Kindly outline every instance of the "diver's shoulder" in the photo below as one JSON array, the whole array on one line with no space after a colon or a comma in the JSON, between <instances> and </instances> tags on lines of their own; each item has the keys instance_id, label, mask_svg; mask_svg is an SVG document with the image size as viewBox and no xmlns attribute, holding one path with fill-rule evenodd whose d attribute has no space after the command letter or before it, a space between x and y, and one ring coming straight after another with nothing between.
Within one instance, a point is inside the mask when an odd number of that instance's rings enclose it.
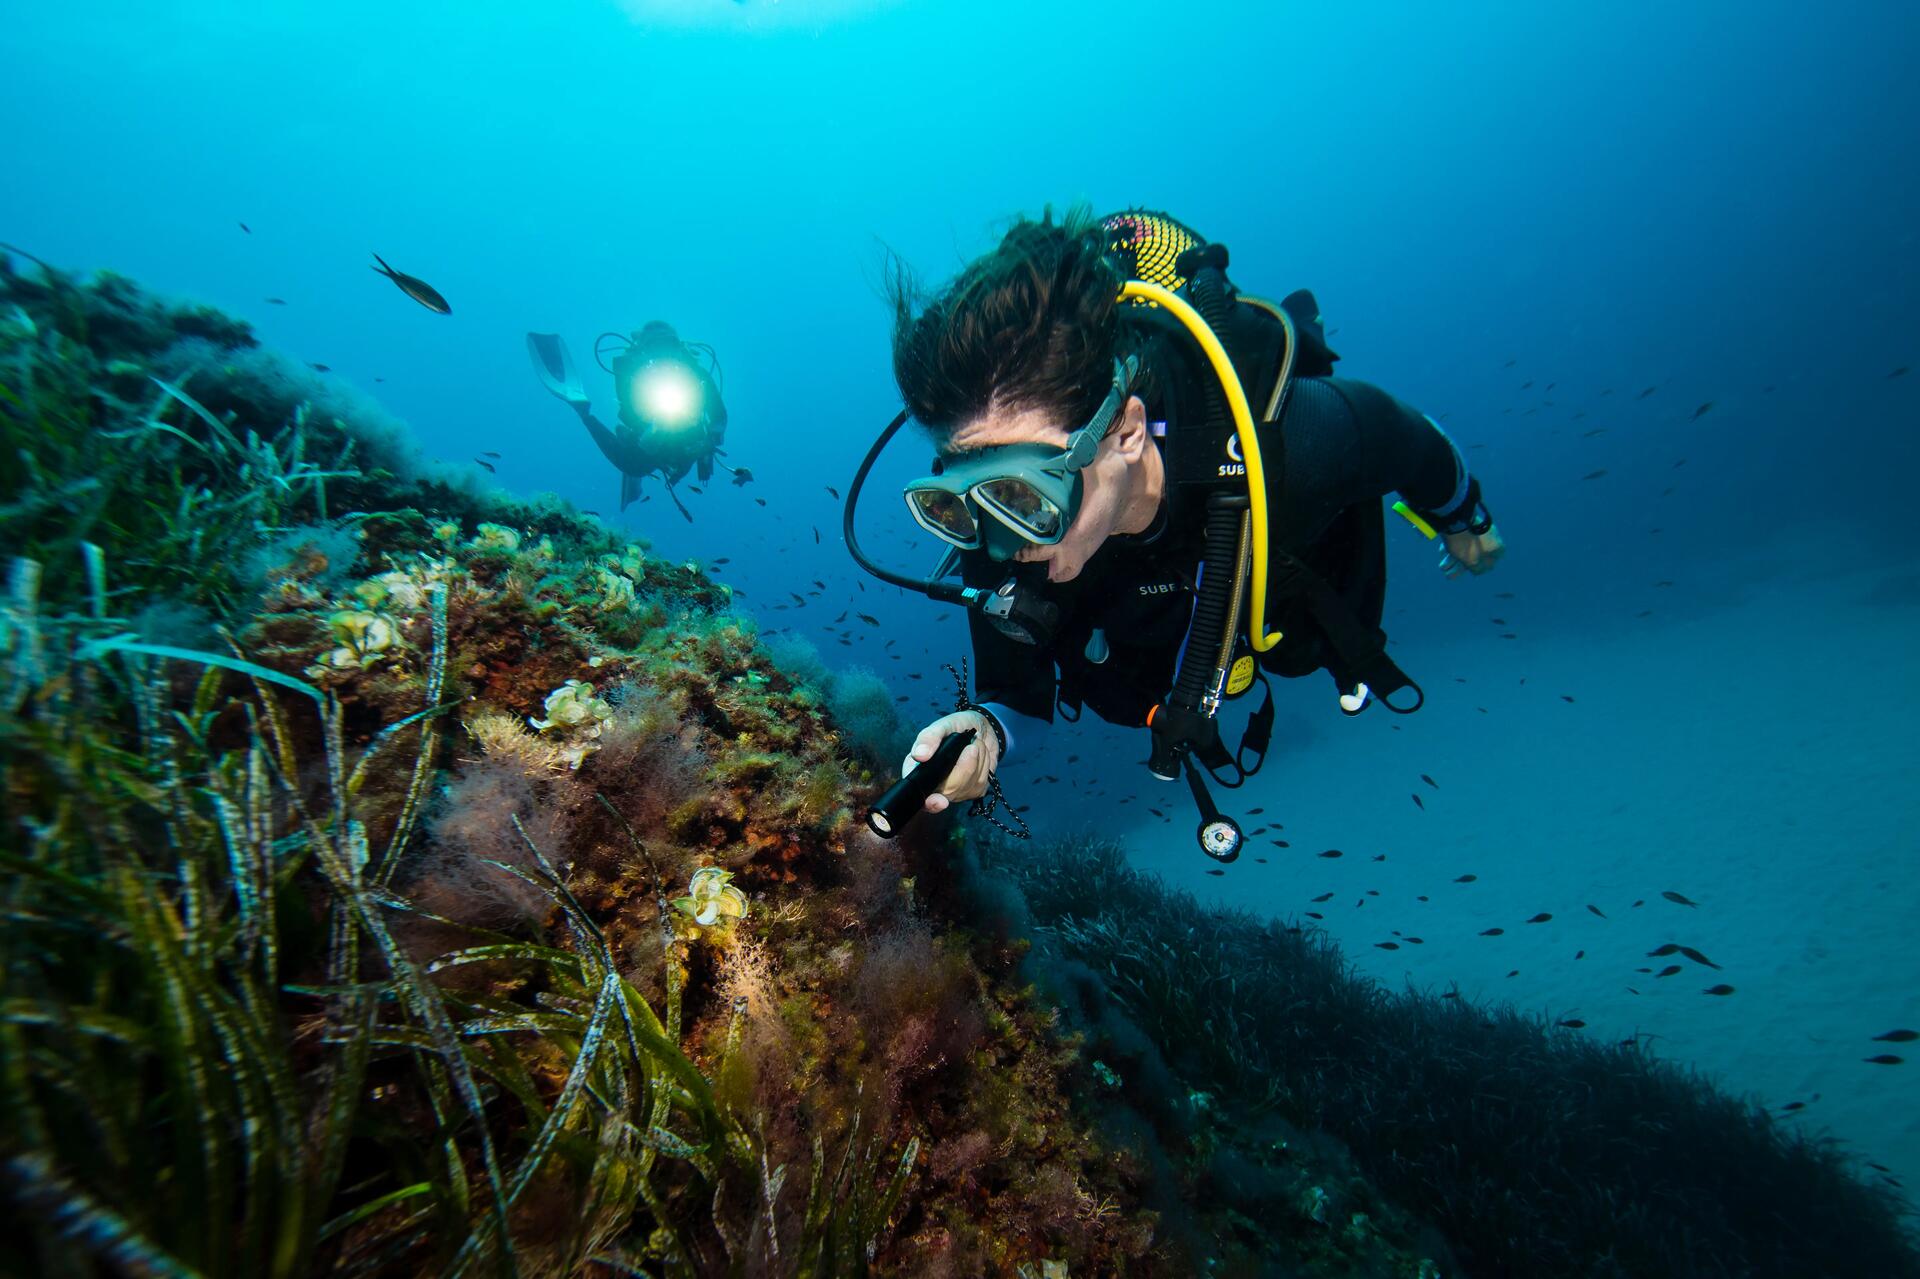
<instances>
[{"instance_id":1,"label":"diver's shoulder","mask_svg":"<svg viewBox=\"0 0 1920 1279\"><path fill-rule=\"evenodd\" d=\"M1409 411L1395 396L1375 383L1341 375L1295 379L1294 395L1319 396L1323 403L1341 402L1355 417L1370 418L1385 414L1401 414Z\"/></svg>"}]
</instances>

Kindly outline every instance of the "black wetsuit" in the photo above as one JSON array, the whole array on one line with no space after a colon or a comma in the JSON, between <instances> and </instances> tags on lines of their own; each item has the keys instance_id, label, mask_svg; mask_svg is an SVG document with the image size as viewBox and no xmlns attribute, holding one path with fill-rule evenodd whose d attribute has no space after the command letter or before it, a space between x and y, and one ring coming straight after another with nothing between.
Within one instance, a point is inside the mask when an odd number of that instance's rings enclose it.
<instances>
[{"instance_id":1,"label":"black wetsuit","mask_svg":"<svg viewBox=\"0 0 1920 1279\"><path fill-rule=\"evenodd\" d=\"M1266 473L1271 545L1294 553L1330 585L1364 627L1377 633L1386 591L1381 498L1396 491L1419 512L1452 511L1468 490L1464 462L1446 435L1427 418L1370 384L1338 377L1295 377L1278 421L1257 426ZM977 613L970 614L978 702L1051 722L1056 699L1076 708L1083 703L1109 722L1140 727L1148 711L1168 695L1190 618L1203 539L1199 509L1175 525L1165 501L1152 526L1138 535L1112 535L1074 580L1046 585L1047 596L1062 608L1056 639L1046 650L1005 637ZM1295 677L1326 667L1346 692L1358 681L1343 665L1301 600L1270 586L1265 625L1285 632L1283 643L1258 657L1263 669ZM1204 415L1201 385L1192 355L1162 342L1146 350L1148 420L1176 432ZM1014 566L975 550L962 557L962 578L970 585L996 587ZM1109 656L1097 665L1085 653L1094 630L1103 632Z\"/></svg>"}]
</instances>

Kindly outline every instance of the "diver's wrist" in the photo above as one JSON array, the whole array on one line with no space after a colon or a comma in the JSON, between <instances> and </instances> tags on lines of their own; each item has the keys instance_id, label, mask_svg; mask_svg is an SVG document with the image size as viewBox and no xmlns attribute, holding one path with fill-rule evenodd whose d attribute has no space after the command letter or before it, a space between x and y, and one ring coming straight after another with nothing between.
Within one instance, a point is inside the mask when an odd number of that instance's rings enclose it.
<instances>
[{"instance_id":1,"label":"diver's wrist","mask_svg":"<svg viewBox=\"0 0 1920 1279\"><path fill-rule=\"evenodd\" d=\"M984 706L976 705L970 708L985 721L995 740L997 747L995 765L1006 760L1010 747L1010 740L1006 729L998 717Z\"/></svg>"}]
</instances>

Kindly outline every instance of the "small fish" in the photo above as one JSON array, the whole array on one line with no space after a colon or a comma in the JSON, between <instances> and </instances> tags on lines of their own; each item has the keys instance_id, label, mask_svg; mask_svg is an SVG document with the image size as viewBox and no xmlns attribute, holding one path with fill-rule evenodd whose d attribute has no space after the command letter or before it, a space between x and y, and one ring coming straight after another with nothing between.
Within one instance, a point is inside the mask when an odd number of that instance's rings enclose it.
<instances>
[{"instance_id":1,"label":"small fish","mask_svg":"<svg viewBox=\"0 0 1920 1279\"><path fill-rule=\"evenodd\" d=\"M1656 392L1657 387L1647 387L1636 396L1636 400L1644 400Z\"/></svg>"},{"instance_id":2,"label":"small fish","mask_svg":"<svg viewBox=\"0 0 1920 1279\"><path fill-rule=\"evenodd\" d=\"M1410 795L1417 807L1424 811L1424 802L1416 792Z\"/></svg>"},{"instance_id":3,"label":"small fish","mask_svg":"<svg viewBox=\"0 0 1920 1279\"><path fill-rule=\"evenodd\" d=\"M1337 849L1329 849L1317 855L1324 859L1337 859L1343 856L1342 851Z\"/></svg>"},{"instance_id":4,"label":"small fish","mask_svg":"<svg viewBox=\"0 0 1920 1279\"><path fill-rule=\"evenodd\" d=\"M767 504L767 499L756 497L755 500L756 504L764 508Z\"/></svg>"},{"instance_id":5,"label":"small fish","mask_svg":"<svg viewBox=\"0 0 1920 1279\"><path fill-rule=\"evenodd\" d=\"M280 306L284 306L288 305L285 299L274 297L269 297L264 300L266 304Z\"/></svg>"},{"instance_id":6,"label":"small fish","mask_svg":"<svg viewBox=\"0 0 1920 1279\"><path fill-rule=\"evenodd\" d=\"M1586 480L1594 480L1605 476L1608 472L1603 468L1591 472L1582 477Z\"/></svg>"},{"instance_id":7,"label":"small fish","mask_svg":"<svg viewBox=\"0 0 1920 1279\"><path fill-rule=\"evenodd\" d=\"M441 294L430 285L415 277L392 270L376 252L374 256L379 266L370 268L392 280L406 295L424 307L438 314L446 315L451 313L450 306Z\"/></svg>"},{"instance_id":8,"label":"small fish","mask_svg":"<svg viewBox=\"0 0 1920 1279\"><path fill-rule=\"evenodd\" d=\"M716 567L724 566L730 563L730 557L720 557L710 562Z\"/></svg>"},{"instance_id":9,"label":"small fish","mask_svg":"<svg viewBox=\"0 0 1920 1279\"><path fill-rule=\"evenodd\" d=\"M834 619L832 624L837 625L844 622L848 615L848 611L843 611L843 613Z\"/></svg>"},{"instance_id":10,"label":"small fish","mask_svg":"<svg viewBox=\"0 0 1920 1279\"><path fill-rule=\"evenodd\" d=\"M1254 807L1247 810L1248 815L1260 815L1264 813L1264 807ZM1073 762L1072 757L1068 762Z\"/></svg>"},{"instance_id":11,"label":"small fish","mask_svg":"<svg viewBox=\"0 0 1920 1279\"><path fill-rule=\"evenodd\" d=\"M1901 1064L1904 1058L1893 1054L1881 1054L1871 1057L1865 1058L1862 1060L1870 1064L1891 1065Z\"/></svg>"},{"instance_id":12,"label":"small fish","mask_svg":"<svg viewBox=\"0 0 1920 1279\"><path fill-rule=\"evenodd\" d=\"M1268 859L1256 857L1252 860L1259 864L1268 864Z\"/></svg>"},{"instance_id":13,"label":"small fish","mask_svg":"<svg viewBox=\"0 0 1920 1279\"><path fill-rule=\"evenodd\" d=\"M1217 877L1224 876L1226 872L1222 869L1209 869L1206 873L1211 876L1215 876Z\"/></svg>"},{"instance_id":14,"label":"small fish","mask_svg":"<svg viewBox=\"0 0 1920 1279\"><path fill-rule=\"evenodd\" d=\"M831 485L825 486L827 493L836 500L839 500L840 496L839 492Z\"/></svg>"},{"instance_id":15,"label":"small fish","mask_svg":"<svg viewBox=\"0 0 1920 1279\"><path fill-rule=\"evenodd\" d=\"M1709 401L1700 405L1694 410L1689 419L1690 422L1698 420L1713 409L1715 402Z\"/></svg>"},{"instance_id":16,"label":"small fish","mask_svg":"<svg viewBox=\"0 0 1920 1279\"><path fill-rule=\"evenodd\" d=\"M491 459L501 459L502 453L495 451L481 452L480 456Z\"/></svg>"},{"instance_id":17,"label":"small fish","mask_svg":"<svg viewBox=\"0 0 1920 1279\"><path fill-rule=\"evenodd\" d=\"M1551 913L1541 912L1532 917L1526 921L1529 924L1536 924L1550 921L1553 917Z\"/></svg>"},{"instance_id":18,"label":"small fish","mask_svg":"<svg viewBox=\"0 0 1920 1279\"><path fill-rule=\"evenodd\" d=\"M1322 903L1331 899L1334 895L1332 890L1312 899L1316 903Z\"/></svg>"},{"instance_id":19,"label":"small fish","mask_svg":"<svg viewBox=\"0 0 1920 1279\"><path fill-rule=\"evenodd\" d=\"M1498 927L1494 927L1480 932L1479 936L1498 936L1503 935L1504 929Z\"/></svg>"},{"instance_id":20,"label":"small fish","mask_svg":"<svg viewBox=\"0 0 1920 1279\"><path fill-rule=\"evenodd\" d=\"M1575 698L1569 695L1560 695L1562 700L1570 704L1575 704Z\"/></svg>"},{"instance_id":21,"label":"small fish","mask_svg":"<svg viewBox=\"0 0 1920 1279\"><path fill-rule=\"evenodd\" d=\"M1780 1107L1781 1112L1791 1112L1804 1109L1807 1103L1799 1101L1795 1101L1786 1104Z\"/></svg>"},{"instance_id":22,"label":"small fish","mask_svg":"<svg viewBox=\"0 0 1920 1279\"><path fill-rule=\"evenodd\" d=\"M1575 1018L1561 1020L1557 1023L1559 1026L1568 1028L1579 1029L1585 1028L1586 1024L1582 1019Z\"/></svg>"},{"instance_id":23,"label":"small fish","mask_svg":"<svg viewBox=\"0 0 1920 1279\"><path fill-rule=\"evenodd\" d=\"M1324 915L1319 912L1309 911L1304 913L1307 917L1319 920L1324 920Z\"/></svg>"},{"instance_id":24,"label":"small fish","mask_svg":"<svg viewBox=\"0 0 1920 1279\"><path fill-rule=\"evenodd\" d=\"M1428 775L1423 773L1419 775L1421 780L1434 789L1438 789L1437 783Z\"/></svg>"},{"instance_id":25,"label":"small fish","mask_svg":"<svg viewBox=\"0 0 1920 1279\"><path fill-rule=\"evenodd\" d=\"M1704 988L1702 993L1715 996L1725 996L1736 992L1734 986L1723 983L1708 988Z\"/></svg>"},{"instance_id":26,"label":"small fish","mask_svg":"<svg viewBox=\"0 0 1920 1279\"><path fill-rule=\"evenodd\" d=\"M1682 971L1682 966L1678 965L1668 965L1653 975L1657 978L1665 978L1676 974Z\"/></svg>"},{"instance_id":27,"label":"small fish","mask_svg":"<svg viewBox=\"0 0 1920 1279\"><path fill-rule=\"evenodd\" d=\"M1469 883L1477 881L1477 875L1470 873L1457 877L1453 882L1458 883Z\"/></svg>"},{"instance_id":28,"label":"small fish","mask_svg":"<svg viewBox=\"0 0 1920 1279\"><path fill-rule=\"evenodd\" d=\"M1163 817L1166 815L1156 808L1150 807L1146 810L1157 817Z\"/></svg>"},{"instance_id":29,"label":"small fish","mask_svg":"<svg viewBox=\"0 0 1920 1279\"><path fill-rule=\"evenodd\" d=\"M490 473L497 473L496 469L492 464L481 458L477 457L473 460L475 464L480 466Z\"/></svg>"},{"instance_id":30,"label":"small fish","mask_svg":"<svg viewBox=\"0 0 1920 1279\"><path fill-rule=\"evenodd\" d=\"M695 485L689 485L688 488L690 493L697 495L703 493L704 490L700 487Z\"/></svg>"},{"instance_id":31,"label":"small fish","mask_svg":"<svg viewBox=\"0 0 1920 1279\"><path fill-rule=\"evenodd\" d=\"M331 367L325 364L309 362L309 367L318 372L323 373L331 373Z\"/></svg>"},{"instance_id":32,"label":"small fish","mask_svg":"<svg viewBox=\"0 0 1920 1279\"><path fill-rule=\"evenodd\" d=\"M862 622L870 626L878 627L881 624L878 619L870 615L863 613L856 613L855 617Z\"/></svg>"},{"instance_id":33,"label":"small fish","mask_svg":"<svg viewBox=\"0 0 1920 1279\"><path fill-rule=\"evenodd\" d=\"M1276 838L1271 841L1276 847L1285 848L1291 847L1290 842L1284 839Z\"/></svg>"},{"instance_id":34,"label":"small fish","mask_svg":"<svg viewBox=\"0 0 1920 1279\"><path fill-rule=\"evenodd\" d=\"M1375 947L1386 950L1395 950L1399 949L1398 943L1388 941L1384 942L1373 943Z\"/></svg>"},{"instance_id":35,"label":"small fish","mask_svg":"<svg viewBox=\"0 0 1920 1279\"><path fill-rule=\"evenodd\" d=\"M1671 890L1661 892L1662 897L1671 902L1685 906L1697 908L1698 904L1679 893Z\"/></svg>"},{"instance_id":36,"label":"small fish","mask_svg":"<svg viewBox=\"0 0 1920 1279\"><path fill-rule=\"evenodd\" d=\"M1719 971L1721 966L1708 959L1703 953L1691 947L1685 946L1678 946L1677 951L1687 958L1699 964Z\"/></svg>"},{"instance_id":37,"label":"small fish","mask_svg":"<svg viewBox=\"0 0 1920 1279\"><path fill-rule=\"evenodd\" d=\"M820 588L824 590L826 585L823 580L816 579L812 579L812 584L816 587Z\"/></svg>"},{"instance_id":38,"label":"small fish","mask_svg":"<svg viewBox=\"0 0 1920 1279\"><path fill-rule=\"evenodd\" d=\"M251 233L250 227L244 222L237 222L237 224L243 232L250 235Z\"/></svg>"},{"instance_id":39,"label":"small fish","mask_svg":"<svg viewBox=\"0 0 1920 1279\"><path fill-rule=\"evenodd\" d=\"M1897 1029L1871 1037L1876 1041L1901 1043L1913 1041L1920 1038L1920 1033L1909 1029Z\"/></svg>"},{"instance_id":40,"label":"small fish","mask_svg":"<svg viewBox=\"0 0 1920 1279\"><path fill-rule=\"evenodd\" d=\"M735 486L742 486L754 480L753 472L747 467L737 467L733 469L731 483Z\"/></svg>"},{"instance_id":41,"label":"small fish","mask_svg":"<svg viewBox=\"0 0 1920 1279\"><path fill-rule=\"evenodd\" d=\"M821 544L821 534L817 527L812 528L814 542L815 541L816 545Z\"/></svg>"},{"instance_id":42,"label":"small fish","mask_svg":"<svg viewBox=\"0 0 1920 1279\"><path fill-rule=\"evenodd\" d=\"M1890 379L1894 379L1903 376L1911 371L1909 366L1901 366L1896 368L1886 376Z\"/></svg>"}]
</instances>

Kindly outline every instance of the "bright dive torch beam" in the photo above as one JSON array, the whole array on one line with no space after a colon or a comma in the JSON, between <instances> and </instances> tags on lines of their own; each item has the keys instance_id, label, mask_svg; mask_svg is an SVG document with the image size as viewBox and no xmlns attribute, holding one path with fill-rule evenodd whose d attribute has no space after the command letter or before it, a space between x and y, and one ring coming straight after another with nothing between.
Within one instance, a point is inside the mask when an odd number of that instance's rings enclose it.
<instances>
[{"instance_id":1,"label":"bright dive torch beam","mask_svg":"<svg viewBox=\"0 0 1920 1279\"><path fill-rule=\"evenodd\" d=\"M633 394L640 417L666 430L680 429L693 424L698 418L702 395L698 381L682 363L660 359L648 365L636 378Z\"/></svg>"}]
</instances>

